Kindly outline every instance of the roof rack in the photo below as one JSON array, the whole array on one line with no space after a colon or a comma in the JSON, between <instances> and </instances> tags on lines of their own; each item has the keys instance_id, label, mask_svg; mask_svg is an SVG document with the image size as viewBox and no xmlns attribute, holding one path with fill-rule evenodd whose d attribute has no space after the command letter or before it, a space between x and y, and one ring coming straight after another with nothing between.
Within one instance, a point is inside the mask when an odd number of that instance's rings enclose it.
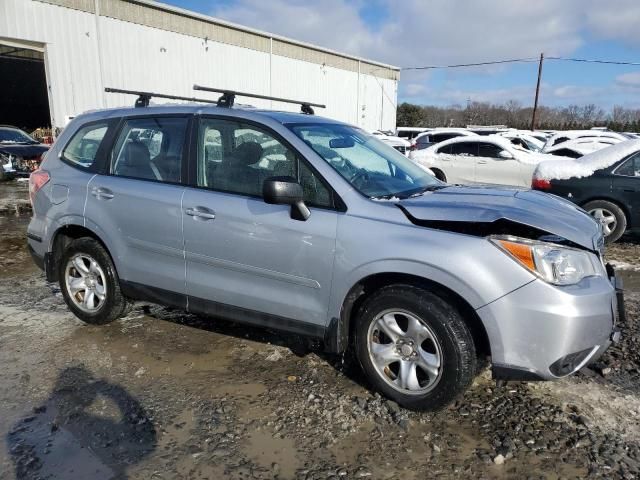
<instances>
[{"instance_id":1,"label":"roof rack","mask_svg":"<svg viewBox=\"0 0 640 480\"><path fill-rule=\"evenodd\" d=\"M159 98L163 98L203 103L216 103L215 100L197 98L193 97L187 97L165 94L149 92L136 91L111 88L105 88L105 92L112 93L118 93L136 95L138 96L135 102L135 108L148 107L151 97Z\"/></svg>"},{"instance_id":2,"label":"roof rack","mask_svg":"<svg viewBox=\"0 0 640 480\"><path fill-rule=\"evenodd\" d=\"M193 86L194 90L222 93L217 102L217 106L229 108L233 106L236 96L248 97L253 98L276 101L286 103L297 104L301 105L301 112L305 114L313 115L315 110L311 107L326 108L326 105L308 102L269 96L229 90L201 86L197 84Z\"/></svg>"}]
</instances>

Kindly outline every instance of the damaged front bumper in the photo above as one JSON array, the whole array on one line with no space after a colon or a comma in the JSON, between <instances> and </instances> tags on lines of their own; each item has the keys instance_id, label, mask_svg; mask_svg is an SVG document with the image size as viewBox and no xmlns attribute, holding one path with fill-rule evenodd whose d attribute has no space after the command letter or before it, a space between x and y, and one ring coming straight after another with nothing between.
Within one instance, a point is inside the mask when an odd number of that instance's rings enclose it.
<instances>
[{"instance_id":1,"label":"damaged front bumper","mask_svg":"<svg viewBox=\"0 0 640 480\"><path fill-rule=\"evenodd\" d=\"M603 277L589 277L574 285L562 287L553 286L541 280L536 280L493 302L480 308L477 312L484 324L490 340L494 378L501 380L550 380L570 375L589 363L598 359L611 343L619 340L620 334L617 324L624 320L624 302L622 285L612 266L606 266L610 280Z\"/></svg>"}]
</instances>

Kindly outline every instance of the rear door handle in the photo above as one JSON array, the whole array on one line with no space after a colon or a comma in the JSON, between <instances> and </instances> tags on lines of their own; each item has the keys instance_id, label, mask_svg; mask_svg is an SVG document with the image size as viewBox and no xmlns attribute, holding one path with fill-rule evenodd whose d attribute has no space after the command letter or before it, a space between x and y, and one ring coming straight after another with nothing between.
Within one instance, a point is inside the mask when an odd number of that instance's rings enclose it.
<instances>
[{"instance_id":1,"label":"rear door handle","mask_svg":"<svg viewBox=\"0 0 640 480\"><path fill-rule=\"evenodd\" d=\"M185 209L185 214L191 216L195 219L211 220L215 219L215 212L205 207L201 206L197 206L193 208L189 208Z\"/></svg>"},{"instance_id":2,"label":"rear door handle","mask_svg":"<svg viewBox=\"0 0 640 480\"><path fill-rule=\"evenodd\" d=\"M487 161L478 161L477 164L481 164L482 165L487 164Z\"/></svg>"},{"instance_id":3,"label":"rear door handle","mask_svg":"<svg viewBox=\"0 0 640 480\"><path fill-rule=\"evenodd\" d=\"M102 199L109 200L114 198L114 195L112 191L104 187L93 187L92 191L91 189L91 194L95 197L99 199Z\"/></svg>"}]
</instances>

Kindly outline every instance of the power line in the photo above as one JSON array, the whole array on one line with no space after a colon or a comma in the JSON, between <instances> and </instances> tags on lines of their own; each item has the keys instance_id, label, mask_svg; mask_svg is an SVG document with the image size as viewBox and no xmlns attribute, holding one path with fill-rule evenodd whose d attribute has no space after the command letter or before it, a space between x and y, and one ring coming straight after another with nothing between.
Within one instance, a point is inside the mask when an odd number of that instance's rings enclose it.
<instances>
[{"instance_id":1,"label":"power line","mask_svg":"<svg viewBox=\"0 0 640 480\"><path fill-rule=\"evenodd\" d=\"M531 63L538 62L539 58L517 58L515 59L509 59L492 61L447 65L434 65L420 66L404 67L400 69L404 71L419 70L442 69L468 67L482 66L512 63ZM550 57L545 57L545 60L565 61L587 63L621 65L640 66L640 62L621 61L613 60L590 59L552 56Z\"/></svg>"}]
</instances>

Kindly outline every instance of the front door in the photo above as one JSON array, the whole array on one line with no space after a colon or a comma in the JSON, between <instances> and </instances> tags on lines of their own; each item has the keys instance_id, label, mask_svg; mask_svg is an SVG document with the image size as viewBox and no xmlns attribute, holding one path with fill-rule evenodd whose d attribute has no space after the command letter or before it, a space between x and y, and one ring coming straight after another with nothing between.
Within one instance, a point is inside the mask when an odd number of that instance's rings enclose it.
<instances>
[{"instance_id":1,"label":"front door","mask_svg":"<svg viewBox=\"0 0 640 480\"><path fill-rule=\"evenodd\" d=\"M489 142L480 142L478 145L479 150L476 160L476 181L485 184L495 184L515 186L524 186L529 187L531 183L531 174L529 178L526 183L520 168L520 162L514 158L504 158L499 155L504 150L499 146Z\"/></svg>"},{"instance_id":2,"label":"front door","mask_svg":"<svg viewBox=\"0 0 640 480\"><path fill-rule=\"evenodd\" d=\"M94 176L88 186L86 213L87 220L97 226L104 236L112 239L111 251L121 280L181 294L185 293L185 270L183 248L181 202L184 187L181 183L181 168L188 121L187 117L146 117L125 120L109 157L107 172Z\"/></svg>"},{"instance_id":3,"label":"front door","mask_svg":"<svg viewBox=\"0 0 640 480\"><path fill-rule=\"evenodd\" d=\"M336 241L337 212L332 208L332 196L329 189L297 153L274 133L259 127L229 119L201 119L197 137L197 171L195 184L186 190L183 200L183 215L187 284L190 307L223 313L230 311L226 307L237 307L236 311L244 311L248 320L259 318L263 314L280 318L272 321L286 322L291 319L316 327L325 327ZM302 184L311 215L305 222L291 218L289 206L266 204L262 199L262 186L264 179L271 176L292 176Z\"/></svg>"}]
</instances>

